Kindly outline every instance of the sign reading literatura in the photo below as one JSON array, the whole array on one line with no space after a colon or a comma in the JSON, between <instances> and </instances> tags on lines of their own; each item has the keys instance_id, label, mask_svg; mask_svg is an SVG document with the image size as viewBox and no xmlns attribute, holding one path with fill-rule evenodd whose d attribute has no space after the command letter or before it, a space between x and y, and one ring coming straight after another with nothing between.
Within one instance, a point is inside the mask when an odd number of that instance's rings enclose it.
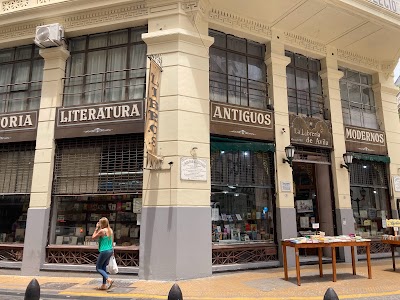
<instances>
[{"instance_id":1,"label":"sign reading literatura","mask_svg":"<svg viewBox=\"0 0 400 300\"><path fill-rule=\"evenodd\" d=\"M290 114L289 120L290 122L290 133L291 143L300 145L315 146L327 148L332 148L332 139L331 124L329 121L317 118Z\"/></svg>"},{"instance_id":2,"label":"sign reading literatura","mask_svg":"<svg viewBox=\"0 0 400 300\"><path fill-rule=\"evenodd\" d=\"M59 108L57 110L57 115L55 133L55 139L64 138L86 136L123 134L143 132L144 128L144 119L143 112L144 100L138 101L130 101L115 103L97 104L93 105Z\"/></svg>"},{"instance_id":3,"label":"sign reading literatura","mask_svg":"<svg viewBox=\"0 0 400 300\"><path fill-rule=\"evenodd\" d=\"M350 126L345 125L344 129L345 131L346 150L349 151L364 153L382 155L387 155L386 139L385 134L383 131L365 128Z\"/></svg>"},{"instance_id":4,"label":"sign reading literatura","mask_svg":"<svg viewBox=\"0 0 400 300\"><path fill-rule=\"evenodd\" d=\"M28 111L26 112L18 112L12 113L0 114L0 143L18 142L25 141L34 141L36 138L37 129L38 111Z\"/></svg>"},{"instance_id":5,"label":"sign reading literatura","mask_svg":"<svg viewBox=\"0 0 400 300\"><path fill-rule=\"evenodd\" d=\"M212 134L216 134L246 138L272 141L274 140L273 119L273 114L271 111L255 109L252 108L225 104L217 102L210 102L210 117L211 121L210 126L210 131Z\"/></svg>"}]
</instances>

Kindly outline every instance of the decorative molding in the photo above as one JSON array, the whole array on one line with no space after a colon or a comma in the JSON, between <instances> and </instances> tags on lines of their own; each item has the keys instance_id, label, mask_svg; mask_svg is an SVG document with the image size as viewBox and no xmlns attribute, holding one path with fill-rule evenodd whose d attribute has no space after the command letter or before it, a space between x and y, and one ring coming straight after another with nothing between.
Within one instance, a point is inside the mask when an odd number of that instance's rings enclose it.
<instances>
[{"instance_id":1,"label":"decorative molding","mask_svg":"<svg viewBox=\"0 0 400 300\"><path fill-rule=\"evenodd\" d=\"M377 71L380 71L380 64L378 60L360 55L352 52L350 51L338 49L337 51L338 59L353 64L361 65L371 69L371 68Z\"/></svg>"},{"instance_id":2,"label":"decorative molding","mask_svg":"<svg viewBox=\"0 0 400 300\"><path fill-rule=\"evenodd\" d=\"M90 25L98 24L120 20L130 19L145 16L149 14L149 9L144 2L139 4L137 4L115 8L111 8L89 12L77 14L70 16L66 16L61 23L63 24L65 29L68 29L78 27L82 27Z\"/></svg>"},{"instance_id":3,"label":"decorative molding","mask_svg":"<svg viewBox=\"0 0 400 300\"><path fill-rule=\"evenodd\" d=\"M107 129L95 128L95 129L83 131L85 133L98 133L109 132L113 130L114 129Z\"/></svg>"},{"instance_id":4,"label":"decorative molding","mask_svg":"<svg viewBox=\"0 0 400 300\"><path fill-rule=\"evenodd\" d=\"M11 0L7 1L3 1L2 4L2 10L3 12L7 12L22 8L27 7L29 4L29 0Z\"/></svg>"},{"instance_id":5,"label":"decorative molding","mask_svg":"<svg viewBox=\"0 0 400 300\"><path fill-rule=\"evenodd\" d=\"M375 152L376 151L367 147L363 147L365 148L358 148L358 150L371 152Z\"/></svg>"},{"instance_id":6,"label":"decorative molding","mask_svg":"<svg viewBox=\"0 0 400 300\"><path fill-rule=\"evenodd\" d=\"M196 24L204 18L205 18L207 10L208 5L202 0L198 0L192 1L194 0L188 0L190 1L182 2L181 5L181 9L186 12L187 16L190 18L192 23Z\"/></svg>"},{"instance_id":7,"label":"decorative molding","mask_svg":"<svg viewBox=\"0 0 400 300\"><path fill-rule=\"evenodd\" d=\"M214 8L210 10L208 17L210 21L220 23L229 27L234 27L247 30L254 33L261 34L267 37L271 37L272 33L271 28L267 25L247 18L239 16L229 12L225 12Z\"/></svg>"},{"instance_id":8,"label":"decorative molding","mask_svg":"<svg viewBox=\"0 0 400 300\"><path fill-rule=\"evenodd\" d=\"M321 43L294 33L288 32L284 32L285 38L285 42L291 45L292 45L306 49L311 51L320 53L324 55L326 55L327 51L327 48L325 44Z\"/></svg>"},{"instance_id":9,"label":"decorative molding","mask_svg":"<svg viewBox=\"0 0 400 300\"><path fill-rule=\"evenodd\" d=\"M237 133L243 135L256 135L256 134L249 132L248 132L244 130L236 130L238 131L233 130L229 132L233 133Z\"/></svg>"}]
</instances>

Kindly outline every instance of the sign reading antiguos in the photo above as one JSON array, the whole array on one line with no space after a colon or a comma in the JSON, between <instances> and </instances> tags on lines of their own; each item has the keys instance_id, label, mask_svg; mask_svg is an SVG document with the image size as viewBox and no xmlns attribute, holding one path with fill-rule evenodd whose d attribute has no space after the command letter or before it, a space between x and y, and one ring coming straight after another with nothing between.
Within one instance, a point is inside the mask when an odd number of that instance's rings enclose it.
<instances>
[{"instance_id":1,"label":"sign reading antiguos","mask_svg":"<svg viewBox=\"0 0 400 300\"><path fill-rule=\"evenodd\" d=\"M210 117L211 121L210 126L210 133L219 134L228 136L245 137L253 139L268 140L272 141L274 139L273 120L273 115L271 111L255 109L251 108L225 104L217 102L210 102Z\"/></svg>"},{"instance_id":2,"label":"sign reading antiguos","mask_svg":"<svg viewBox=\"0 0 400 300\"><path fill-rule=\"evenodd\" d=\"M364 128L345 125L344 130L345 130L346 150L350 151L373 154L386 155L387 153L386 140L385 135L383 131Z\"/></svg>"},{"instance_id":3,"label":"sign reading antiguos","mask_svg":"<svg viewBox=\"0 0 400 300\"><path fill-rule=\"evenodd\" d=\"M19 112L3 114L0 114L0 143L13 142L27 141L31 141L36 139L36 135L38 115L38 111L30 111L26 112Z\"/></svg>"},{"instance_id":4,"label":"sign reading antiguos","mask_svg":"<svg viewBox=\"0 0 400 300\"><path fill-rule=\"evenodd\" d=\"M294 144L316 146L327 148L332 148L332 138L331 125L329 121L316 118L290 114L289 120L290 122L290 131L291 143Z\"/></svg>"}]
</instances>

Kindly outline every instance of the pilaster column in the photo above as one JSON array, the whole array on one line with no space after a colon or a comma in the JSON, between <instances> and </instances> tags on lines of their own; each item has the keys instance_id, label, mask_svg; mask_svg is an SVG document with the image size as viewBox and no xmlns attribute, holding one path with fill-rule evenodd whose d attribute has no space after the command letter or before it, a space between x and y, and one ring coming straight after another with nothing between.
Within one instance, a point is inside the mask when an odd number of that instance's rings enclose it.
<instances>
[{"instance_id":1,"label":"pilaster column","mask_svg":"<svg viewBox=\"0 0 400 300\"><path fill-rule=\"evenodd\" d=\"M344 168L340 168L340 164L344 164L343 155L346 151L345 138L339 80L343 77L343 72L338 70L337 51L335 48L328 47L328 53L327 57L321 60L322 66L320 74L322 81L323 91L325 98L325 107L329 109L331 117L333 141L333 150L331 154L332 170L332 179L335 203L336 221L338 234L346 235L354 232L354 220L352 206L351 207L349 172ZM346 246L344 252L339 253L343 256L346 262L351 262L351 251Z\"/></svg>"},{"instance_id":2,"label":"pilaster column","mask_svg":"<svg viewBox=\"0 0 400 300\"><path fill-rule=\"evenodd\" d=\"M62 79L65 75L65 65L70 53L63 47L41 49L40 54L45 60L43 76L42 90L39 114L35 154L30 201L27 217L27 222L24 247L22 267L21 271L23 275L37 275L41 266L44 262L45 256L45 248L47 243L52 187L55 145L54 140L54 134L56 111L56 107L61 105L62 97Z\"/></svg>"},{"instance_id":3,"label":"pilaster column","mask_svg":"<svg viewBox=\"0 0 400 300\"><path fill-rule=\"evenodd\" d=\"M179 9L174 13L158 18L150 19L148 24L149 32L142 36L148 47L148 54L162 54L163 70L161 77L158 122L158 155L165 157L161 170L144 170L143 179L143 204L141 220L139 278L147 280L176 280L210 276L212 271L211 213L210 202L210 150L209 107L209 60L208 49L214 40L208 36L208 24L203 21L202 9L203 4L201 0L197 5L189 7L179 2ZM207 168L207 181L186 181L181 179L181 158L193 156L206 161Z\"/></svg>"},{"instance_id":4,"label":"pilaster column","mask_svg":"<svg viewBox=\"0 0 400 300\"><path fill-rule=\"evenodd\" d=\"M388 153L390 160L388 179L390 182L391 191L389 191L393 219L398 217L396 199L400 198L400 192L395 192L393 187L392 176L400 176L400 123L398 114L396 97L398 90L394 85L392 76L387 77L382 73L376 73L373 77L373 88L377 111L377 116L380 121L381 130L385 130Z\"/></svg>"},{"instance_id":5,"label":"pilaster column","mask_svg":"<svg viewBox=\"0 0 400 300\"><path fill-rule=\"evenodd\" d=\"M267 46L266 57L267 75L269 86L269 94L273 102L275 122L275 140L276 144L275 167L276 172L275 177L276 199L276 225L278 244L283 239L297 236L296 213L294 206L293 181L292 169L287 163L283 163L283 159L286 158L285 149L290 143L290 135L287 92L286 71L286 67L290 62L290 58L285 56L285 52L284 45L279 41L284 36L279 32L273 31L271 41ZM294 266L295 262L292 248L288 250L288 266ZM281 182L289 182L292 188L292 192L283 192L281 188ZM278 254L282 263L282 254L280 244Z\"/></svg>"}]
</instances>

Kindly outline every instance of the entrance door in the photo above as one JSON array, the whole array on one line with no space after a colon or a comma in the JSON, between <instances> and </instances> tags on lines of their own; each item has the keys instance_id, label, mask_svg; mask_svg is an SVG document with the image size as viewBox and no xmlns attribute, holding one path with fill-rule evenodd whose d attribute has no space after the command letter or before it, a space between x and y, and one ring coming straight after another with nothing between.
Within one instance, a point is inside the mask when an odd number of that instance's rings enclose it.
<instances>
[{"instance_id":1,"label":"entrance door","mask_svg":"<svg viewBox=\"0 0 400 300\"><path fill-rule=\"evenodd\" d=\"M333 201L331 189L330 165L326 164L299 162L293 162L293 176L295 184L295 193L294 197L295 201L297 229L299 236L313 235L318 231L324 231L326 235L334 235L334 214ZM305 254L310 255L317 254L308 250ZM313 224L319 224L319 229L313 228Z\"/></svg>"}]
</instances>

